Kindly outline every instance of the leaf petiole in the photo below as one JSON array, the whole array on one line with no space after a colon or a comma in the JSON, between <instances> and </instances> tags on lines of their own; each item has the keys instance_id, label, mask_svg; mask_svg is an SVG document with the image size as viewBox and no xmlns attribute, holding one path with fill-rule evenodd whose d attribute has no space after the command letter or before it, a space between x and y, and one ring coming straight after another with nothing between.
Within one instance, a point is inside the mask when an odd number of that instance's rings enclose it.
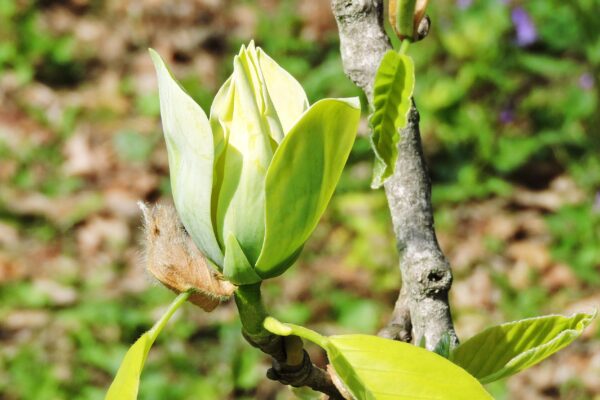
<instances>
[{"instance_id":1,"label":"leaf petiole","mask_svg":"<svg viewBox=\"0 0 600 400\"><path fill-rule=\"evenodd\" d=\"M187 299L188 299L192 292L191 288L190 290L180 293L169 306L167 310L157 322L153 326L147 333L150 339L154 341L160 332L173 315Z\"/></svg>"},{"instance_id":2,"label":"leaf petiole","mask_svg":"<svg viewBox=\"0 0 600 400\"><path fill-rule=\"evenodd\" d=\"M264 322L264 327L272 333L283 336L295 335L310 341L325 349L326 349L329 343L329 339L312 330L298 325L281 322L272 317L267 317Z\"/></svg>"},{"instance_id":3,"label":"leaf petiole","mask_svg":"<svg viewBox=\"0 0 600 400\"><path fill-rule=\"evenodd\" d=\"M399 54L406 54L408 49L411 42L409 39L405 39L403 40L402 40L399 48L398 51Z\"/></svg>"}]
</instances>

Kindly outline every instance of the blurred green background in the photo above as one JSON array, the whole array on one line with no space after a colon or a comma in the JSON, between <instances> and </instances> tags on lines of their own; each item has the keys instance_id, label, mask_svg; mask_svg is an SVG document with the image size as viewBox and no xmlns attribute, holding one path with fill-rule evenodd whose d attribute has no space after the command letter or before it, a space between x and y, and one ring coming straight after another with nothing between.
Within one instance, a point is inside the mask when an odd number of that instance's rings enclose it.
<instances>
[{"instance_id":1,"label":"blurred green background","mask_svg":"<svg viewBox=\"0 0 600 400\"><path fill-rule=\"evenodd\" d=\"M336 28L327 0L175 0L0 0L0 399L101 399L128 346L153 323L174 295L148 278L139 254L140 218L136 200L154 201L169 196L168 168L160 125L156 83L147 48L157 48L193 97L208 111L214 93L232 70L231 59L241 44L252 38L303 83L311 102L326 96L351 96L360 93L342 73ZM600 0L522 0L437 0L428 7L433 24L429 38L410 48L417 70L416 102L420 108L424 146L434 184L433 195L439 239L455 271L451 300L459 337L466 338L489 324L546 313L570 313L600 306ZM384 193L370 190L371 159L365 119L344 176L321 224L307 245L300 262L283 277L264 284L270 309L282 320L306 324L322 332L376 332L390 315L399 283L396 252ZM269 361L242 341L234 308L228 303L209 315L187 304L165 331L150 354L142 380L140 399L293 399L291 390L263 378ZM489 387L498 399L600 399L600 333L595 323L576 344L529 371ZM314 361L324 363L324 355L310 346Z\"/></svg>"}]
</instances>

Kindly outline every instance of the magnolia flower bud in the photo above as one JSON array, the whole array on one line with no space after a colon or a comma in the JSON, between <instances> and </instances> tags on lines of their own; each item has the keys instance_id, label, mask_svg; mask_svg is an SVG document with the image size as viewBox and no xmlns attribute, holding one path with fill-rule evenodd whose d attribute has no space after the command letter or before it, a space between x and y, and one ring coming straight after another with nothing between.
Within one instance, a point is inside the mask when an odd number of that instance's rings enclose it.
<instances>
[{"instance_id":1,"label":"magnolia flower bud","mask_svg":"<svg viewBox=\"0 0 600 400\"><path fill-rule=\"evenodd\" d=\"M426 10L429 0L389 0L388 5L388 13L389 21L399 39L403 40L408 39L412 41L417 41L422 39L427 35L430 23L429 19L425 15Z\"/></svg>"},{"instance_id":2,"label":"magnolia flower bud","mask_svg":"<svg viewBox=\"0 0 600 400\"><path fill-rule=\"evenodd\" d=\"M360 114L359 99L324 99L309 107L306 95L298 82L259 48L250 43L247 48L243 46L234 60L234 72L221 88L214 99L209 120L199 106L178 85L157 53L151 53L157 71L163 128L167 146L173 195L177 210L186 229L198 247L223 273L226 278L236 284L250 284L281 274L296 260L305 242L314 229L332 195L354 141Z\"/></svg>"}]
</instances>

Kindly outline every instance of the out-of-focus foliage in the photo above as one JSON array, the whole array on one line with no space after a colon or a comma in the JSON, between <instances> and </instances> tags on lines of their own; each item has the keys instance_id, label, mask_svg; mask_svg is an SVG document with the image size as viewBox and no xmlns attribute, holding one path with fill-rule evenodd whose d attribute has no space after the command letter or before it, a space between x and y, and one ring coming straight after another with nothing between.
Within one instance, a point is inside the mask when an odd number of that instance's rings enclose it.
<instances>
[{"instance_id":1,"label":"out-of-focus foliage","mask_svg":"<svg viewBox=\"0 0 600 400\"><path fill-rule=\"evenodd\" d=\"M558 212L548 216L547 223L554 237L552 245L552 252L555 258L572 266L575 273L580 279L596 285L600 284L600 270L589 266L600 266L600 247L595 245L600 237L600 212L590 213L587 207L579 205L561 208Z\"/></svg>"},{"instance_id":2,"label":"out-of-focus foliage","mask_svg":"<svg viewBox=\"0 0 600 400\"><path fill-rule=\"evenodd\" d=\"M50 35L40 28L41 22L40 14L36 9L36 2L31 0L19 1L7 0L0 3L0 73L7 71L14 72L16 78L20 84L26 84L35 79L61 85L77 84L80 80L85 66L81 59L82 54L75 54L73 38L69 35Z\"/></svg>"},{"instance_id":3,"label":"out-of-focus foliage","mask_svg":"<svg viewBox=\"0 0 600 400\"><path fill-rule=\"evenodd\" d=\"M207 112L216 90L231 72L230 60L241 44L253 39L303 84L311 103L323 97L350 97L360 93L342 72L336 28L327 1L222 0L126 1L68 0L64 1L0 0L0 335L0 397L4 399L102 399L127 348L156 321L173 294L148 282L138 261L139 213L136 200L154 201L170 194L165 148L162 143L156 82L146 48L154 47L166 57L187 90ZM451 299L459 337L469 337L489 325L539 314L585 311L600 304L598 292L600 225L598 191L600 187L600 34L598 0L561 1L439 0L428 5L433 24L429 38L410 47L416 70L416 101L420 111L424 146L433 179L436 221L440 242L454 268L455 279ZM398 285L397 256L384 194L369 189L373 156L367 141L366 122L324 219L307 244L299 263L282 278L265 285L265 298L278 320L309 325L328 334L377 332L391 311ZM233 307L227 306L208 316L186 305L170 326L168 337L159 337L145 365L140 399L205 399L290 398L292 392L263 378L269 362L242 340ZM592 325L579 342L538 366L489 388L498 399L566 398L592 399L600 393L592 355L600 351L597 329ZM324 362L323 354L312 347L313 360Z\"/></svg>"},{"instance_id":4,"label":"out-of-focus foliage","mask_svg":"<svg viewBox=\"0 0 600 400\"><path fill-rule=\"evenodd\" d=\"M436 40L426 40L414 54L417 65L417 98L426 135L432 135L439 150L432 155L434 178L439 181L434 200L438 203L448 201L456 202L493 195L507 196L515 183L542 187L559 174L569 172L582 188L593 191L600 187L597 156L600 152L600 124L598 79L600 75L600 43L596 16L600 9L600 3L594 0L569 3L532 1L521 4L489 0L476 2L463 1L458 3L444 2L432 8L432 19L437 22L433 34ZM526 23L517 18L523 13L528 16L535 33L527 44L518 42L519 31L527 28Z\"/></svg>"}]
</instances>

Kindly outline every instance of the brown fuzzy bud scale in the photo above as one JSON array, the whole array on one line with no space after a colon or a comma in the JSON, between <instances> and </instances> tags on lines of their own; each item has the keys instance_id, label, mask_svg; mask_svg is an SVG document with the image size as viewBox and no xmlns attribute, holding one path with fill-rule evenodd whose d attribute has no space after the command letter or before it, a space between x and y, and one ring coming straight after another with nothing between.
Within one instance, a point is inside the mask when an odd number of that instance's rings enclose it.
<instances>
[{"instance_id":1,"label":"brown fuzzy bud scale","mask_svg":"<svg viewBox=\"0 0 600 400\"><path fill-rule=\"evenodd\" d=\"M147 270L160 282L175 293L181 293L189 290L193 292L188 300L209 313L222 302L230 299L236 287L231 282L224 280L220 274L208 265L208 261L195 245L185 230L174 207L169 204L159 204L149 207L142 203L138 203L144 215L144 256Z\"/></svg>"}]
</instances>

